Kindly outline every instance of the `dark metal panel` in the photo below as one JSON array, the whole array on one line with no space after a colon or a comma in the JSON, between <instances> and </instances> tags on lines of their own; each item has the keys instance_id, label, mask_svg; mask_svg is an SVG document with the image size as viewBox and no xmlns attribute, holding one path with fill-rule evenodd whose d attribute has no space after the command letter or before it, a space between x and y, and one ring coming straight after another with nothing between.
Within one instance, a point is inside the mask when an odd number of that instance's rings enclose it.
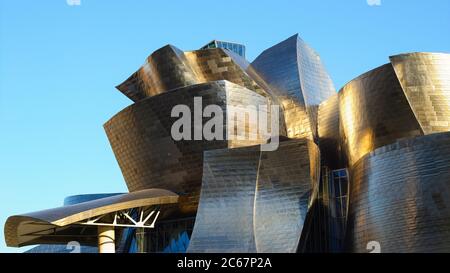
<instances>
[{"instance_id":1,"label":"dark metal panel","mask_svg":"<svg viewBox=\"0 0 450 273\"><path fill-rule=\"evenodd\" d=\"M321 157L322 163L332 169L335 169L343 167L343 163L340 154L339 118L339 101L338 94L335 94L327 100L323 102L319 105L318 116L318 131L319 139L318 143L320 148L321 153Z\"/></svg>"}]
</instances>

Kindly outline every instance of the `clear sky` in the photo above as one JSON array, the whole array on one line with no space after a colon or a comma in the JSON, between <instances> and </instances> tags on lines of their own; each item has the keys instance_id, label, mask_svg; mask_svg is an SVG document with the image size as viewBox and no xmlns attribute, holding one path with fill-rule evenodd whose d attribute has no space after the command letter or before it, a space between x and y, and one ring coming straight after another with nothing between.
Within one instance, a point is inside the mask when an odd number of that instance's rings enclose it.
<instances>
[{"instance_id":1,"label":"clear sky","mask_svg":"<svg viewBox=\"0 0 450 273\"><path fill-rule=\"evenodd\" d=\"M185 50L196 49L212 39L221 39L244 43L247 47L247 57L251 61L263 50L297 33L320 54L337 88L364 72L388 62L388 55L414 51L450 52L450 0L381 0L381 5L368 5L367 0L237 1L157 1L81 0L80 6L69 6L65 0L1 0L0 7L0 229L9 215L60 206L65 196L77 194L127 191L124 181L102 127L103 123L131 102L113 87L137 70L151 52L169 43ZM24 249L7 248L0 235L0 252L16 252Z\"/></svg>"}]
</instances>

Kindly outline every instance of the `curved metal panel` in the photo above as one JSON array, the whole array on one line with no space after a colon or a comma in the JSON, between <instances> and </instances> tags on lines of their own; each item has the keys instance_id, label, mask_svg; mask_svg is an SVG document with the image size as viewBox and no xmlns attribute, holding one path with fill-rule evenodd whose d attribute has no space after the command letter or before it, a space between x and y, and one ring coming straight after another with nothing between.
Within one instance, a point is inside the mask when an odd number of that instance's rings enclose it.
<instances>
[{"instance_id":1,"label":"curved metal panel","mask_svg":"<svg viewBox=\"0 0 450 273\"><path fill-rule=\"evenodd\" d=\"M421 126L425 134L450 131L450 54L434 53L409 53L390 57L391 62L413 111Z\"/></svg>"},{"instance_id":2,"label":"curved metal panel","mask_svg":"<svg viewBox=\"0 0 450 273\"><path fill-rule=\"evenodd\" d=\"M319 104L337 93L333 83L322 62L319 55L308 45L303 40L298 37L297 47L298 55L297 53L299 72L300 76L301 88L310 121L312 133L316 140L318 137L318 110Z\"/></svg>"},{"instance_id":3,"label":"curved metal panel","mask_svg":"<svg viewBox=\"0 0 450 273\"><path fill-rule=\"evenodd\" d=\"M353 80L343 87L339 93L340 127L340 133L343 146L345 152L350 166L362 157L368 153L379 147L392 143L400 138L422 135L422 131L405 97L391 64L387 64L368 72Z\"/></svg>"},{"instance_id":4,"label":"curved metal panel","mask_svg":"<svg viewBox=\"0 0 450 273\"><path fill-rule=\"evenodd\" d=\"M298 65L298 54L297 49L298 35L294 35L286 40L266 50L257 57L251 64L248 70L250 74L256 74L263 80L278 99L284 111L284 115L287 133L287 136L291 138L301 138L303 137L312 138L312 133L309 118L306 109L304 98L302 93Z\"/></svg>"},{"instance_id":5,"label":"curved metal panel","mask_svg":"<svg viewBox=\"0 0 450 273\"><path fill-rule=\"evenodd\" d=\"M254 228L256 247L258 253L295 253L298 246L309 205L311 192L314 187L318 185L318 173L320 169L320 160L319 151L317 147L313 142L305 140L289 141L280 143L279 149L275 152L262 152L257 181L255 202L254 205Z\"/></svg>"},{"instance_id":6,"label":"curved metal panel","mask_svg":"<svg viewBox=\"0 0 450 273\"><path fill-rule=\"evenodd\" d=\"M311 141L303 139L280 142L279 150L272 152L260 152L260 146L232 149L224 149L205 152L203 183L196 221L188 252L295 252L300 239L304 221L310 204L310 197L312 189L318 184L320 165L320 158L317 146Z\"/></svg>"},{"instance_id":7,"label":"curved metal panel","mask_svg":"<svg viewBox=\"0 0 450 273\"><path fill-rule=\"evenodd\" d=\"M237 57L231 57L233 53L227 50L219 48L212 49L191 51L189 51L184 53L190 66L196 74L199 83L203 83L212 81L225 80L229 81L247 88L260 94L266 96L266 92L251 79L240 65L236 63Z\"/></svg>"},{"instance_id":8,"label":"curved metal panel","mask_svg":"<svg viewBox=\"0 0 450 273\"><path fill-rule=\"evenodd\" d=\"M21 246L40 243L45 243L45 235L52 233L56 227L66 227L74 223L90 218L121 210L146 206L169 204L174 204L178 202L178 196L171 191L160 189L149 189L132 193L116 195L72 205L64 206L52 209L12 216L8 218L5 224L5 241L8 246ZM65 239L60 238L61 242L65 242L71 238L78 239L77 232L72 233L64 233ZM43 242L40 237L43 237Z\"/></svg>"},{"instance_id":9,"label":"curved metal panel","mask_svg":"<svg viewBox=\"0 0 450 273\"><path fill-rule=\"evenodd\" d=\"M336 94L336 90L332 81L319 55L307 44L298 36L297 47L298 54L297 55L301 86L303 95L307 106L316 106L330 97Z\"/></svg>"},{"instance_id":10,"label":"curved metal panel","mask_svg":"<svg viewBox=\"0 0 450 273\"><path fill-rule=\"evenodd\" d=\"M184 52L171 45L167 45L151 54L141 68L121 84L117 86L117 89L134 101L138 101L153 96L175 89L197 84L207 83L212 81L227 80L247 88L265 96L267 93L252 80L241 66L244 62L236 63L236 61L241 60L236 57L231 57L232 52L219 48Z\"/></svg>"},{"instance_id":11,"label":"curved metal panel","mask_svg":"<svg viewBox=\"0 0 450 273\"><path fill-rule=\"evenodd\" d=\"M185 140L175 141L171 135L171 127L178 118L171 118L171 110L176 105L182 104L194 109L194 97L201 97L203 106L210 105L218 105L224 110L225 114L229 106L238 106L243 107L265 105L269 104L266 98L244 87L225 81L219 81L179 89L142 100L126 108L110 120L104 126L113 150L128 187L130 191L152 188L166 188L186 197L186 202L179 202L186 205L186 210L195 211L201 186L203 155L203 151L231 147L247 146L265 143L265 140L258 138L256 140L248 139L244 141L226 139L209 141L205 140ZM191 121L191 130L193 135L195 123ZM227 130L227 121L224 117L224 130ZM191 120L194 120L194 110L191 111ZM242 117L237 122L243 122ZM202 125L206 124L205 118Z\"/></svg>"},{"instance_id":12,"label":"curved metal panel","mask_svg":"<svg viewBox=\"0 0 450 273\"><path fill-rule=\"evenodd\" d=\"M334 86L323 65L318 54L302 40L301 40L297 34L284 41L266 50L258 56L248 69L249 74L257 74L268 86L273 94L277 96L284 110L285 120L288 138L317 138L317 118L318 105L329 97L336 93Z\"/></svg>"},{"instance_id":13,"label":"curved metal panel","mask_svg":"<svg viewBox=\"0 0 450 273\"><path fill-rule=\"evenodd\" d=\"M205 152L204 171L201 194L196 220L188 251L192 253L214 252L227 253L239 253L256 252L253 227L253 208L260 153L260 146L246 148L214 150Z\"/></svg>"},{"instance_id":14,"label":"curved metal panel","mask_svg":"<svg viewBox=\"0 0 450 273\"><path fill-rule=\"evenodd\" d=\"M352 171L349 213L348 250L352 252L369 252L366 248L370 241L376 241L381 245L381 252L449 252L450 248L450 176L450 133L440 133L400 141L378 149L364 157L354 165Z\"/></svg>"},{"instance_id":15,"label":"curved metal panel","mask_svg":"<svg viewBox=\"0 0 450 273\"><path fill-rule=\"evenodd\" d=\"M196 75L187 64L183 52L170 44L159 49L150 55L142 67L121 84L117 86L117 89L132 100L137 101L141 100L147 97L153 96L172 89L199 83Z\"/></svg>"}]
</instances>

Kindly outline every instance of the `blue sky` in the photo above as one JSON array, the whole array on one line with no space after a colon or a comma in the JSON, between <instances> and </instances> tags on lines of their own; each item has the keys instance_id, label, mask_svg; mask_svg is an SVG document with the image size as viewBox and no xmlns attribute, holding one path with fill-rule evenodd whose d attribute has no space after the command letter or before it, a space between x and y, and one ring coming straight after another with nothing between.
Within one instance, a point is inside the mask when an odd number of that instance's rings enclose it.
<instances>
[{"instance_id":1,"label":"blue sky","mask_svg":"<svg viewBox=\"0 0 450 273\"><path fill-rule=\"evenodd\" d=\"M297 33L320 54L337 88L364 72L387 62L390 55L414 51L450 52L450 0L381 0L381 6L368 6L367 0L251 1L155 1L81 0L81 6L69 6L65 0L1 0L0 6L0 228L9 215L60 206L65 196L72 194L127 191L123 179L102 127L103 123L131 102L114 88L140 66L151 52L169 43L185 50L196 49L212 39L222 39L244 43L247 47L247 57L251 61L263 50ZM0 235L0 252L20 252L24 249L7 248Z\"/></svg>"}]
</instances>

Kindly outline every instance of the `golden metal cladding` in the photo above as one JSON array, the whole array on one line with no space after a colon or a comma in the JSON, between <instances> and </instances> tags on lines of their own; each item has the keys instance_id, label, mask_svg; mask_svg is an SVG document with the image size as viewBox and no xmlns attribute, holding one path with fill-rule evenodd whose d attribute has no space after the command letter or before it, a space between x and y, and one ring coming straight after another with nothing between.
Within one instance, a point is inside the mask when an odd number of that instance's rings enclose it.
<instances>
[{"instance_id":1,"label":"golden metal cladding","mask_svg":"<svg viewBox=\"0 0 450 273\"><path fill-rule=\"evenodd\" d=\"M411 107L425 134L450 131L450 54L434 53L409 53L390 57L393 67Z\"/></svg>"},{"instance_id":2,"label":"golden metal cladding","mask_svg":"<svg viewBox=\"0 0 450 273\"><path fill-rule=\"evenodd\" d=\"M268 105L268 98L239 85L226 81L219 81L185 87L142 100L126 108L106 123L104 127L128 187L130 191L152 188L166 188L180 195L180 202L187 211L195 212L201 185L203 166L203 151L216 149L247 146L265 143L266 140L257 135L255 139L248 138L244 140L235 139L227 140L226 136L221 140L215 140L209 141L204 138L197 140L184 139L179 141L174 140L171 134L171 127L178 118L171 117L171 112L173 107L180 104L186 105L189 109L194 109L194 97L201 97L203 106L212 105L219 105L224 112L224 117L228 114L227 109L232 106L241 107ZM250 134L257 125L246 119L245 115L239 115L237 122L247 123L245 133ZM236 133L233 128L228 128L227 118L223 119L223 131ZM195 123L191 122L191 130L193 135ZM203 118L202 127L209 119ZM194 110L189 117L194 120Z\"/></svg>"},{"instance_id":3,"label":"golden metal cladding","mask_svg":"<svg viewBox=\"0 0 450 273\"><path fill-rule=\"evenodd\" d=\"M232 53L220 48L184 52L171 45L168 45L152 53L147 59L146 63L136 72L116 88L135 102L155 95L175 89L191 85L204 83L221 80L226 80L240 85L265 96L266 92L258 86L234 60L236 58L230 57Z\"/></svg>"},{"instance_id":4,"label":"golden metal cladding","mask_svg":"<svg viewBox=\"0 0 450 273\"><path fill-rule=\"evenodd\" d=\"M434 53L410 53L389 57L392 62L368 72L353 80L343 87L339 93L339 112L341 144L350 166L366 154L377 148L394 142L398 139L440 132L450 131L450 54Z\"/></svg>"},{"instance_id":5,"label":"golden metal cladding","mask_svg":"<svg viewBox=\"0 0 450 273\"><path fill-rule=\"evenodd\" d=\"M394 142L398 139L422 135L423 133L410 107L391 64L387 64L366 73L353 80L344 86L339 93L339 108L340 134L342 145L347 157L350 167L363 156L377 148Z\"/></svg>"}]
</instances>

